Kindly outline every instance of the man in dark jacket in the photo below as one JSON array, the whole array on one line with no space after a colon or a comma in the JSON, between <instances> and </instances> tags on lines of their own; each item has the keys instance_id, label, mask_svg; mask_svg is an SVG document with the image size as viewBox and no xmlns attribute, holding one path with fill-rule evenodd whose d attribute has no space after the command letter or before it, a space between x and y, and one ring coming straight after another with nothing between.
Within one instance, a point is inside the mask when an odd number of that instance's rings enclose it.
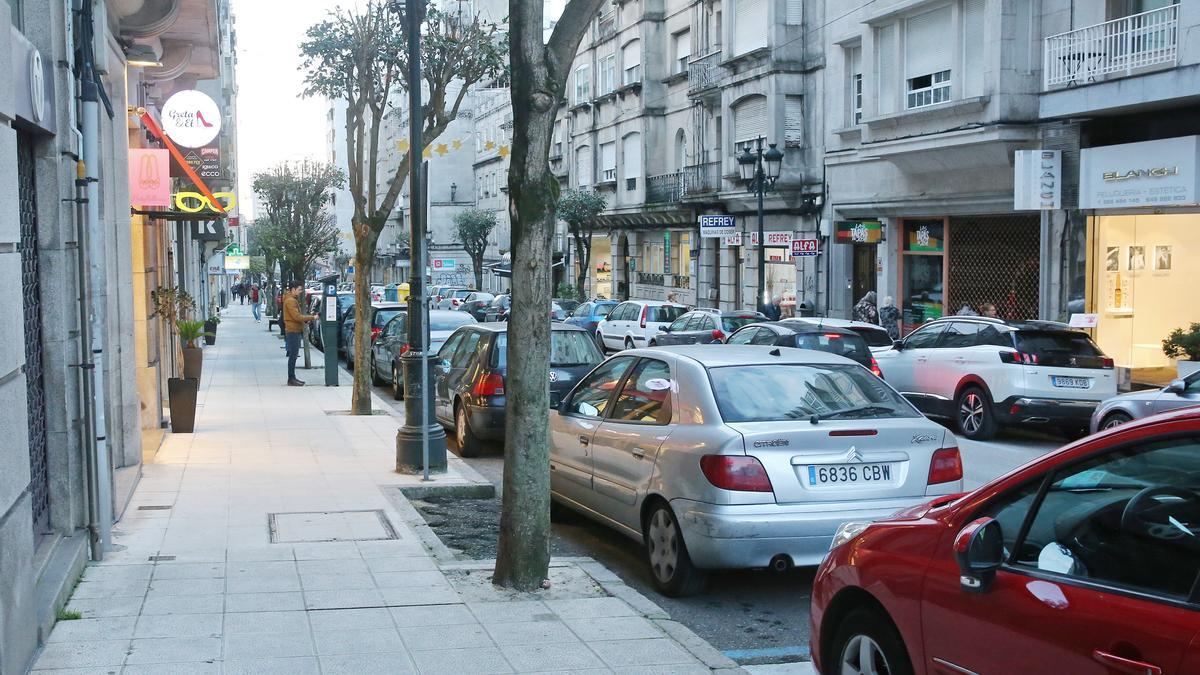
<instances>
[{"instance_id":1,"label":"man in dark jacket","mask_svg":"<svg viewBox=\"0 0 1200 675\"><path fill-rule=\"evenodd\" d=\"M304 323L318 319L317 315L301 313L299 299L303 289L302 282L294 281L289 284L287 292L283 301L283 319L285 338L285 345L288 362L288 386L304 386L304 382L295 377L295 366L301 344Z\"/></svg>"}]
</instances>

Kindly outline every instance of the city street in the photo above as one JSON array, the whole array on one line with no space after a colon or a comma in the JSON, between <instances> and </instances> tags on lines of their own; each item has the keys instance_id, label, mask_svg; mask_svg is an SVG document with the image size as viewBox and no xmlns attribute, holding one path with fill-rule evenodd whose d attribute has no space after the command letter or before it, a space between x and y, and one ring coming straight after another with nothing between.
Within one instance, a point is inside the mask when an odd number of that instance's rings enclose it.
<instances>
[{"instance_id":1,"label":"city street","mask_svg":"<svg viewBox=\"0 0 1200 675\"><path fill-rule=\"evenodd\" d=\"M789 662L809 659L809 600L814 568L799 568L782 574L766 571L731 571L714 574L705 593L689 598L666 598L653 589L641 547L631 540L582 517L571 517L553 524L556 546L555 555L591 556L619 575L623 581L662 606L670 615L742 665ZM1062 437L1013 429L986 443L959 438L964 466L964 483L968 490L1066 443ZM503 466L502 448L497 444L489 446L484 456L465 461L500 488ZM381 389L380 394L399 414L403 415L403 401L394 401ZM478 526L464 521L463 528ZM450 450L456 450L450 438Z\"/></svg>"}]
</instances>

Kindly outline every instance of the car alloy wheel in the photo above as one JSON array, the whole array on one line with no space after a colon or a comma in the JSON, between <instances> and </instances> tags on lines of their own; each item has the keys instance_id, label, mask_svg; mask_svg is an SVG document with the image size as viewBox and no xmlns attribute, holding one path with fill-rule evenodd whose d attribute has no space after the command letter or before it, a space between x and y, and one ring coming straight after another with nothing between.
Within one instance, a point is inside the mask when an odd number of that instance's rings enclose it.
<instances>
[{"instance_id":1,"label":"car alloy wheel","mask_svg":"<svg viewBox=\"0 0 1200 675\"><path fill-rule=\"evenodd\" d=\"M398 367L393 366L392 373L392 392L394 400L399 400L403 399L403 383L401 378L401 374Z\"/></svg>"},{"instance_id":2,"label":"car alloy wheel","mask_svg":"<svg viewBox=\"0 0 1200 675\"><path fill-rule=\"evenodd\" d=\"M624 342L625 350L634 349L634 344L632 338L627 337Z\"/></svg>"},{"instance_id":3,"label":"car alloy wheel","mask_svg":"<svg viewBox=\"0 0 1200 675\"><path fill-rule=\"evenodd\" d=\"M956 402L957 411L956 420L959 430L962 434L973 440L987 440L994 436L996 429L996 424L992 410L990 400L984 391L978 387L972 386L963 390L957 397Z\"/></svg>"},{"instance_id":4,"label":"car alloy wheel","mask_svg":"<svg viewBox=\"0 0 1200 675\"><path fill-rule=\"evenodd\" d=\"M893 672L882 649L872 638L866 635L856 635L849 640L843 650L840 661L840 675L889 675Z\"/></svg>"},{"instance_id":5,"label":"car alloy wheel","mask_svg":"<svg viewBox=\"0 0 1200 675\"><path fill-rule=\"evenodd\" d=\"M460 457L467 458L476 457L480 451L480 444L470 427L464 404L460 403L455 406L455 435Z\"/></svg>"},{"instance_id":6,"label":"car alloy wheel","mask_svg":"<svg viewBox=\"0 0 1200 675\"><path fill-rule=\"evenodd\" d=\"M1121 412L1117 412L1111 414L1105 418L1101 426L1101 429L1111 429L1126 424L1133 419L1129 416Z\"/></svg>"}]
</instances>

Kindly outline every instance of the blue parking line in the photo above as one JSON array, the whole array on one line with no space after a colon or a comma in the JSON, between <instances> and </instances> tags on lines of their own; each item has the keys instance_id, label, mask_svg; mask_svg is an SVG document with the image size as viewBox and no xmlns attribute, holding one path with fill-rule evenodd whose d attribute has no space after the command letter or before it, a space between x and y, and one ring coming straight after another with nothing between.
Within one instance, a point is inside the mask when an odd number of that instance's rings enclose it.
<instances>
[{"instance_id":1,"label":"blue parking line","mask_svg":"<svg viewBox=\"0 0 1200 675\"><path fill-rule=\"evenodd\" d=\"M736 661L767 658L798 657L804 659L810 659L810 647L802 646L777 647L741 650L728 650L724 652L725 656Z\"/></svg>"}]
</instances>

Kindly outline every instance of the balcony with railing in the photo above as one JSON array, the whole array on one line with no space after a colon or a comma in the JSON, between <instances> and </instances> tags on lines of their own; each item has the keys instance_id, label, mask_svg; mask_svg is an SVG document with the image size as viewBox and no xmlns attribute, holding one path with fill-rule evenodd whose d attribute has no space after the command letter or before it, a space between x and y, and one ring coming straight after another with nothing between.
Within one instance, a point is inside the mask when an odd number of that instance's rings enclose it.
<instances>
[{"instance_id":1,"label":"balcony with railing","mask_svg":"<svg viewBox=\"0 0 1200 675\"><path fill-rule=\"evenodd\" d=\"M722 180L719 161L697 165L688 166L682 171L647 177L647 203L666 203L679 202L691 196L719 192Z\"/></svg>"},{"instance_id":2,"label":"balcony with railing","mask_svg":"<svg viewBox=\"0 0 1200 675\"><path fill-rule=\"evenodd\" d=\"M596 41L599 42L614 38L616 31L616 12L612 12L598 18L596 26Z\"/></svg>"},{"instance_id":3,"label":"balcony with railing","mask_svg":"<svg viewBox=\"0 0 1200 675\"><path fill-rule=\"evenodd\" d=\"M646 203L668 203L681 201L684 195L684 181L682 172L671 173L652 176L648 176L646 180Z\"/></svg>"},{"instance_id":4,"label":"balcony with railing","mask_svg":"<svg viewBox=\"0 0 1200 675\"><path fill-rule=\"evenodd\" d=\"M1044 88L1082 85L1114 77L1125 77L1152 67L1172 67L1177 64L1178 52L1179 5L1176 4L1047 37L1044 42Z\"/></svg>"},{"instance_id":5,"label":"balcony with railing","mask_svg":"<svg viewBox=\"0 0 1200 675\"><path fill-rule=\"evenodd\" d=\"M688 78L688 96L697 97L704 93L717 89L722 75L719 65L722 53L719 47L714 50L689 62L687 66Z\"/></svg>"},{"instance_id":6,"label":"balcony with railing","mask_svg":"<svg viewBox=\"0 0 1200 675\"><path fill-rule=\"evenodd\" d=\"M639 284L657 286L664 286L664 274L659 273L637 272L637 279Z\"/></svg>"}]
</instances>

